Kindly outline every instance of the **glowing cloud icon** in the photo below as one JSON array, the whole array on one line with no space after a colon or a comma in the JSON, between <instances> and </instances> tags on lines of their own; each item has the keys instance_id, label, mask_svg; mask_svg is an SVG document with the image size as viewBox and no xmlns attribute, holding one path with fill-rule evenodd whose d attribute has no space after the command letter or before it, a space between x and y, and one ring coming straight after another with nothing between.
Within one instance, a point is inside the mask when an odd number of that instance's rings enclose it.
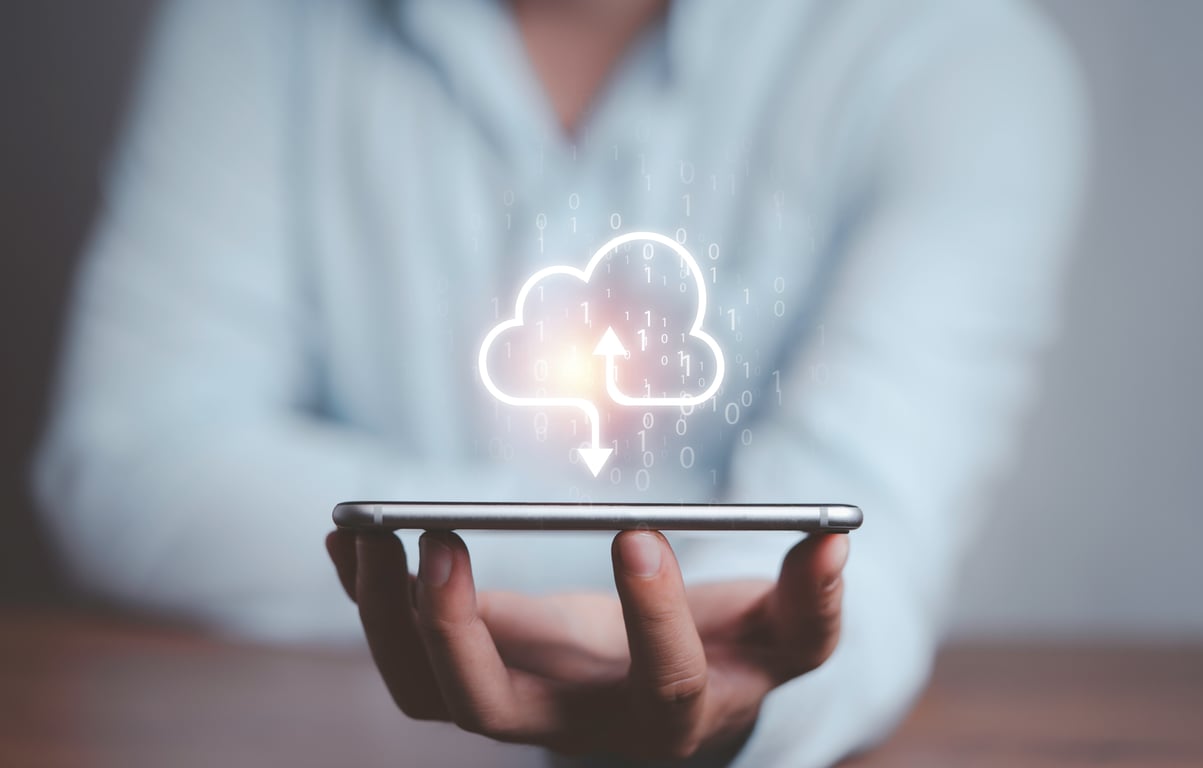
<instances>
[{"instance_id":1,"label":"glowing cloud icon","mask_svg":"<svg viewBox=\"0 0 1203 768\"><path fill-rule=\"evenodd\" d=\"M484 338L479 352L478 367L482 382L490 394L499 401L512 406L547 408L561 407L578 409L584 414L590 426L590 443L577 449L581 458L593 475L597 476L612 454L613 449L601 447L600 415L597 403L592 399L574 394L543 396L515 395L503 390L496 382L489 366L490 350L506 331L524 326L528 298L543 281L560 276L579 280L583 286L589 284L601 264L622 246L642 241L646 249L652 243L669 248L680 260L683 293L688 286L690 276L696 297L696 310L691 324L681 338L690 337L713 354L714 368L709 376L700 392L693 393L685 391L678 395L653 396L650 392L645 396L631 395L620 389L617 359L630 360L631 354L611 325L592 342L592 354L605 359L604 383L606 396L616 405L631 407L681 407L701 404L713 397L721 386L725 375L724 357L717 341L702 328L707 309L707 292L703 273L694 257L677 241L654 232L632 232L613 238L598 249L583 269L566 266L553 266L537 271L526 280L516 296L514 317L495 325ZM689 371L688 355L681 352L681 360Z\"/></svg>"}]
</instances>

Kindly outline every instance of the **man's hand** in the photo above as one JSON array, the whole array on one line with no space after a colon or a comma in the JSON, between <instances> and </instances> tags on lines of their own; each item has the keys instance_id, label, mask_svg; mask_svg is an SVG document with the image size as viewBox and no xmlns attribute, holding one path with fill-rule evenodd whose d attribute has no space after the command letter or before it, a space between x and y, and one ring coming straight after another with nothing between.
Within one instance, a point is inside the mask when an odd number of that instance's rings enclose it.
<instances>
[{"instance_id":1,"label":"man's hand","mask_svg":"<svg viewBox=\"0 0 1203 768\"><path fill-rule=\"evenodd\" d=\"M630 531L617 534L612 550L618 598L592 593L534 597L502 592L475 593L468 550L458 535L429 532L422 537L418 577L409 574L404 546L393 534L337 532L329 534L327 546L346 592L357 603L371 653L396 704L410 718L452 721L464 728L499 740L536 744L567 753L599 753L648 758L680 757L739 745L752 728L764 696L775 687L822 664L834 650L839 636L842 589L841 572L849 550L845 535L811 535L787 553L777 584L756 580L713 583L686 589L670 545L658 532Z\"/></svg>"}]
</instances>

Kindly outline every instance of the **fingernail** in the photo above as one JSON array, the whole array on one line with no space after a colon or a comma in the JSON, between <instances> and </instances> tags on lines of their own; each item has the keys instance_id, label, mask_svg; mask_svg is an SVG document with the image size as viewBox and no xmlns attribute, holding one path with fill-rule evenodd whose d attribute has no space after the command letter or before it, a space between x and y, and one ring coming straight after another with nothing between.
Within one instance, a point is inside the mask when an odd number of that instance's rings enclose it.
<instances>
[{"instance_id":1,"label":"fingernail","mask_svg":"<svg viewBox=\"0 0 1203 768\"><path fill-rule=\"evenodd\" d=\"M825 592L830 591L836 587L841 581L844 567L846 565L850 549L849 542L846 535L836 535L834 547L838 553L838 559L839 565L836 571L822 582L820 586L821 590Z\"/></svg>"},{"instance_id":2,"label":"fingernail","mask_svg":"<svg viewBox=\"0 0 1203 768\"><path fill-rule=\"evenodd\" d=\"M381 559L378 554L372 551L376 542L372 535L365 533L357 533L355 537L356 557L356 566L355 577L358 589L365 589L369 588L378 581L379 563Z\"/></svg>"},{"instance_id":3,"label":"fingernail","mask_svg":"<svg viewBox=\"0 0 1203 768\"><path fill-rule=\"evenodd\" d=\"M443 586L448 580L452 569L453 555L451 550L444 542L425 534L419 541L420 555L418 578L427 585L436 587Z\"/></svg>"},{"instance_id":4,"label":"fingernail","mask_svg":"<svg viewBox=\"0 0 1203 768\"><path fill-rule=\"evenodd\" d=\"M846 565L850 550L850 542L847 534L837 534L836 541L837 541L836 548L840 554L839 561L841 570Z\"/></svg>"},{"instance_id":5,"label":"fingernail","mask_svg":"<svg viewBox=\"0 0 1203 768\"><path fill-rule=\"evenodd\" d=\"M624 568L633 575L644 577L650 577L656 575L660 570L662 555L662 546L658 536L652 533L641 532L626 535L622 551L622 560Z\"/></svg>"}]
</instances>

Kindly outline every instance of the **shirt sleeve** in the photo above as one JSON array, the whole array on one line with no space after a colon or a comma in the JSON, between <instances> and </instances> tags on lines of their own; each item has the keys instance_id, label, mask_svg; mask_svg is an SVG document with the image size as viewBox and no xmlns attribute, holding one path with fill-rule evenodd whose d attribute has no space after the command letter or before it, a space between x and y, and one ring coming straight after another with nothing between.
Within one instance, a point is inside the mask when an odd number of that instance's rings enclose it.
<instances>
[{"instance_id":1,"label":"shirt sleeve","mask_svg":"<svg viewBox=\"0 0 1203 768\"><path fill-rule=\"evenodd\" d=\"M970 554L983 490L1013 447L1019 413L1032 388L1036 356L1054 328L1066 247L1080 196L1086 142L1083 98L1073 68L1053 35L1033 20L1005 18L1005 23L940 48L898 89L869 149L873 192L843 249L833 255L839 264L818 337L800 353L781 385L781 406L757 426L754 444L735 453L730 495L733 500L848 502L864 508L864 527L852 535L841 644L826 664L769 695L752 736L732 764L739 766L825 766L882 738L900 719L926 680L959 560ZM757 546L732 547L731 538L682 537L678 546L683 568L696 579L752 574L773 577L779 560L771 557L797 539L764 535Z\"/></svg>"},{"instance_id":2,"label":"shirt sleeve","mask_svg":"<svg viewBox=\"0 0 1203 768\"><path fill-rule=\"evenodd\" d=\"M203 1L169 3L158 17L126 135L107 185L98 223L78 276L53 417L35 467L35 487L44 513L82 587L133 605L267 639L331 639L357 636L357 620L321 547L334 503L349 498L459 498L467 475L475 492L494 498L515 498L524 479L495 468L430 466L421 461L417 447L380 439L321 417L317 344L295 242L291 242L290 175L285 152L297 5L290 2L214 3Z\"/></svg>"}]
</instances>

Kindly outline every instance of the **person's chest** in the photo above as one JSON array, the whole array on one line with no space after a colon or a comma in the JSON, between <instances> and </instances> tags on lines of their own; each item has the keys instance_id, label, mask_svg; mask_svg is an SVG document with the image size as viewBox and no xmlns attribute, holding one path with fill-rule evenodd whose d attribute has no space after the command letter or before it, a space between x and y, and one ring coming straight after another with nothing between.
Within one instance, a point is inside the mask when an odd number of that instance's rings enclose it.
<instances>
[{"instance_id":1,"label":"person's chest","mask_svg":"<svg viewBox=\"0 0 1203 768\"><path fill-rule=\"evenodd\" d=\"M516 295L529 276L552 265L584 268L594 250L616 235L645 230L674 239L694 256L706 291L704 326L717 340L726 361L726 377L718 394L700 408L633 409L606 437L617 449L602 495L675 489L682 476L709 480L692 486L697 497L717 493L729 453L754 438L755 419L779 403L780 379L818 330L820 242L831 225L827 201L817 195L804 159L813 152L800 132L789 137L790 104L774 104L772 86L743 86L738 72L729 72L706 88L674 76L663 42L650 37L616 71L575 139L561 135L512 39L486 17L460 26L452 37L436 17L401 31L351 20L341 36L330 34L313 53L297 138L298 237L314 308L327 409L331 415L400 443L415 454L447 460L486 459L543 467L562 465L582 435L568 412L500 405L482 386L478 370L479 347L492 326L513 313ZM571 474L581 468L564 466L566 485L584 493L596 488ZM630 282L644 278L637 262ZM405 35L425 34L422 44Z\"/></svg>"}]
</instances>

